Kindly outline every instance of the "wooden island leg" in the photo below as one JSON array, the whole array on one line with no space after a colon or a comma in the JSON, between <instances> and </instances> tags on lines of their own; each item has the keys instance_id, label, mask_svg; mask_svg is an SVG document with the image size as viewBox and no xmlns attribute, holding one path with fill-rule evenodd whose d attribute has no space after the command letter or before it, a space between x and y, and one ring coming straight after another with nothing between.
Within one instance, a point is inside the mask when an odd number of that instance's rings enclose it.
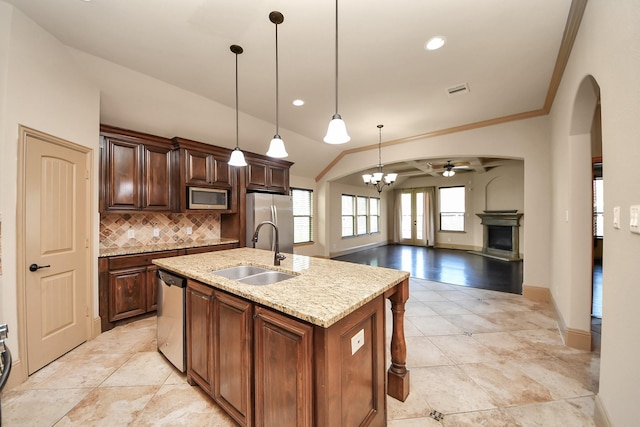
<instances>
[{"instance_id":1,"label":"wooden island leg","mask_svg":"<svg viewBox=\"0 0 640 427\"><path fill-rule=\"evenodd\" d=\"M409 297L409 279L404 280L387 293L387 297L391 302L391 308L393 319L393 328L390 347L391 355L391 365L389 369L387 378L388 382L387 394L392 397L404 402L408 397L410 390L410 372L406 368L406 345L404 331L404 323L405 303Z\"/></svg>"}]
</instances>

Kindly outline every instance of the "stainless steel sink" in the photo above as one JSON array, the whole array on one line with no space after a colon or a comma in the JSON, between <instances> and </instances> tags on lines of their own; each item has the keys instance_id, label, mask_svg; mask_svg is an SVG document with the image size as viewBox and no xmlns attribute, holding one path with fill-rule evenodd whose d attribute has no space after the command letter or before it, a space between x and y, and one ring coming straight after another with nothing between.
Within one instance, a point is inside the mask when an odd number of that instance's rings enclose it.
<instances>
[{"instance_id":1,"label":"stainless steel sink","mask_svg":"<svg viewBox=\"0 0 640 427\"><path fill-rule=\"evenodd\" d=\"M212 271L213 274L228 278L230 279L237 280L260 273L272 271L268 269L260 267L249 265L241 265L238 266Z\"/></svg>"},{"instance_id":2,"label":"stainless steel sink","mask_svg":"<svg viewBox=\"0 0 640 427\"><path fill-rule=\"evenodd\" d=\"M279 271L272 270L260 267L248 265L242 265L224 269L211 271L213 274L217 275L251 285L267 285L272 284L295 277L295 275L290 274Z\"/></svg>"}]
</instances>

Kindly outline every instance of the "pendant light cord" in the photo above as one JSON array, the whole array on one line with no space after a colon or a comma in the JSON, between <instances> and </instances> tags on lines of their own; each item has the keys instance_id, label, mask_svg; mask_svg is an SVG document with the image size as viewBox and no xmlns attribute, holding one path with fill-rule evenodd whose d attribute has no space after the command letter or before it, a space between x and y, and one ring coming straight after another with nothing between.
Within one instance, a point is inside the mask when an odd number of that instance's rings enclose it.
<instances>
[{"instance_id":1,"label":"pendant light cord","mask_svg":"<svg viewBox=\"0 0 640 427\"><path fill-rule=\"evenodd\" d=\"M278 69L279 71L278 60L278 25L276 22L275 27L275 41L276 47L275 51L276 61L276 100L276 135L279 135L279 74Z\"/></svg>"},{"instance_id":2,"label":"pendant light cord","mask_svg":"<svg viewBox=\"0 0 640 427\"><path fill-rule=\"evenodd\" d=\"M335 5L335 114L338 115L338 55L338 0L336 0Z\"/></svg>"},{"instance_id":3,"label":"pendant light cord","mask_svg":"<svg viewBox=\"0 0 640 427\"><path fill-rule=\"evenodd\" d=\"M239 100L238 91L238 55L236 52L235 57L235 79L236 85L235 89L236 111L236 149L239 149L239 124L238 126L239 120L239 112L238 114L239 109L239 105L238 100Z\"/></svg>"}]
</instances>

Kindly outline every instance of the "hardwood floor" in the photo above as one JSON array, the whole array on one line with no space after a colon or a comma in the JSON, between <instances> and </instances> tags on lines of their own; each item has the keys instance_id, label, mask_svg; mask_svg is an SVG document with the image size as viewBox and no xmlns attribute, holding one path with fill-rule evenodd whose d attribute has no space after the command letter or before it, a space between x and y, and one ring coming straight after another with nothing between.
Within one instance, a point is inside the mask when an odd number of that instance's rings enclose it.
<instances>
[{"instance_id":1,"label":"hardwood floor","mask_svg":"<svg viewBox=\"0 0 640 427\"><path fill-rule=\"evenodd\" d=\"M414 277L434 281L464 286L520 294L522 293L523 270L523 261L509 262L468 253L467 251L448 249L400 245L387 245L333 258L337 260L408 271Z\"/></svg>"}]
</instances>

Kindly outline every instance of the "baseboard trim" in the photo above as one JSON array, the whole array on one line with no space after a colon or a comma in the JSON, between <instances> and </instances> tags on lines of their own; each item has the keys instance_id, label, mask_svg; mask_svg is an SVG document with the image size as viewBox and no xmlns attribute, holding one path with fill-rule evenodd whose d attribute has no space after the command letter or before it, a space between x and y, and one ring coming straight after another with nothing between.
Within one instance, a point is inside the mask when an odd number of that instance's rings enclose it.
<instances>
[{"instance_id":1,"label":"baseboard trim","mask_svg":"<svg viewBox=\"0 0 640 427\"><path fill-rule=\"evenodd\" d=\"M565 335L565 345L569 346L569 347L590 352L592 349L592 339L591 332L587 331L570 328L566 328Z\"/></svg>"},{"instance_id":2,"label":"baseboard trim","mask_svg":"<svg viewBox=\"0 0 640 427\"><path fill-rule=\"evenodd\" d=\"M385 240L384 242L379 242L367 244L356 246L335 252L330 253L329 258L332 258L345 255L348 255L355 252L387 245L388 244Z\"/></svg>"},{"instance_id":3,"label":"baseboard trim","mask_svg":"<svg viewBox=\"0 0 640 427\"><path fill-rule=\"evenodd\" d=\"M594 419L595 425L598 427L614 427L610 419L602 401L599 394L595 396Z\"/></svg>"},{"instance_id":4,"label":"baseboard trim","mask_svg":"<svg viewBox=\"0 0 640 427\"><path fill-rule=\"evenodd\" d=\"M537 302L551 302L551 293L549 288L539 287L540 286L523 285L523 296L528 299Z\"/></svg>"},{"instance_id":5,"label":"baseboard trim","mask_svg":"<svg viewBox=\"0 0 640 427\"><path fill-rule=\"evenodd\" d=\"M12 364L11 371L3 392L11 389L23 383L27 379L26 366L20 362L22 360L14 360Z\"/></svg>"},{"instance_id":6,"label":"baseboard trim","mask_svg":"<svg viewBox=\"0 0 640 427\"><path fill-rule=\"evenodd\" d=\"M90 340L94 339L102 333L101 320L100 316L96 316L92 321L91 329Z\"/></svg>"}]
</instances>

